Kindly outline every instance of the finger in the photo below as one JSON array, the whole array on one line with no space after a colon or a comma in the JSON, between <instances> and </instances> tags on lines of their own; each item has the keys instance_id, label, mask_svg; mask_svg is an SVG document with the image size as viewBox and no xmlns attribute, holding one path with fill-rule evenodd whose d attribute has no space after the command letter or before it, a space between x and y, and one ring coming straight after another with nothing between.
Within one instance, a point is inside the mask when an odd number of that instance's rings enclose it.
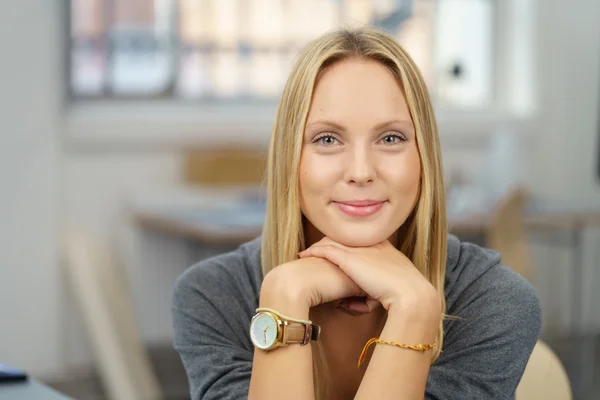
<instances>
[{"instance_id":1,"label":"finger","mask_svg":"<svg viewBox=\"0 0 600 400\"><path fill-rule=\"evenodd\" d=\"M312 247L298 254L301 258L312 257L317 257L324 258L335 264L339 266L345 265L348 257L347 251L335 246L331 245L325 245L319 246Z\"/></svg>"},{"instance_id":2,"label":"finger","mask_svg":"<svg viewBox=\"0 0 600 400\"><path fill-rule=\"evenodd\" d=\"M346 301L342 302L341 306L346 308L350 310L358 312L362 314L370 313L377 309L380 304L378 300L371 299L367 298L355 299L357 298L351 299L347 299Z\"/></svg>"},{"instance_id":3,"label":"finger","mask_svg":"<svg viewBox=\"0 0 600 400\"><path fill-rule=\"evenodd\" d=\"M363 301L359 301L347 299L342 299L337 307L341 311L349 315L354 316L358 316L366 314L368 311Z\"/></svg>"},{"instance_id":4,"label":"finger","mask_svg":"<svg viewBox=\"0 0 600 400\"><path fill-rule=\"evenodd\" d=\"M348 249L348 248L326 237L324 237L324 238L317 242L312 245L306 249L302 250L304 251L299 252L299 255L304 253L305 252L309 249L317 247L328 246L333 246L337 247L341 249Z\"/></svg>"},{"instance_id":5,"label":"finger","mask_svg":"<svg viewBox=\"0 0 600 400\"><path fill-rule=\"evenodd\" d=\"M314 243L310 246L308 248L323 246L334 246L339 248L348 250L353 248L344 245L333 240L328 237L323 237L322 239Z\"/></svg>"},{"instance_id":6,"label":"finger","mask_svg":"<svg viewBox=\"0 0 600 400\"><path fill-rule=\"evenodd\" d=\"M381 304L378 300L368 298L365 300L365 304L367 307L370 313L371 312L378 308Z\"/></svg>"},{"instance_id":7,"label":"finger","mask_svg":"<svg viewBox=\"0 0 600 400\"><path fill-rule=\"evenodd\" d=\"M354 311L363 314L369 313L370 311L368 307L365 303L364 301L352 300L350 302L349 300L345 306L348 310Z\"/></svg>"},{"instance_id":8,"label":"finger","mask_svg":"<svg viewBox=\"0 0 600 400\"><path fill-rule=\"evenodd\" d=\"M310 247L298 253L298 254L301 258L305 258L311 256L309 255L314 254L313 250L317 248L322 247L330 246L335 247L335 245L331 245L318 242L317 242Z\"/></svg>"},{"instance_id":9,"label":"finger","mask_svg":"<svg viewBox=\"0 0 600 400\"><path fill-rule=\"evenodd\" d=\"M360 299L353 299L348 301L349 308L354 308L361 311L370 312L374 311L379 305L379 301L373 299L365 298Z\"/></svg>"},{"instance_id":10,"label":"finger","mask_svg":"<svg viewBox=\"0 0 600 400\"><path fill-rule=\"evenodd\" d=\"M358 311L344 307L340 307L340 311L352 316L360 316L366 314L368 313L366 312L364 312Z\"/></svg>"},{"instance_id":11,"label":"finger","mask_svg":"<svg viewBox=\"0 0 600 400\"><path fill-rule=\"evenodd\" d=\"M335 245L339 247L345 248L346 246L343 245L326 236L319 241L313 244L313 246L316 245Z\"/></svg>"},{"instance_id":12,"label":"finger","mask_svg":"<svg viewBox=\"0 0 600 400\"><path fill-rule=\"evenodd\" d=\"M310 278L306 278L310 284L309 290L312 294L311 301L312 307L319 304L331 302L353 296L366 296L367 294L336 265L327 259L320 257L313 257L305 259L305 264L299 270L304 271L310 275Z\"/></svg>"}]
</instances>

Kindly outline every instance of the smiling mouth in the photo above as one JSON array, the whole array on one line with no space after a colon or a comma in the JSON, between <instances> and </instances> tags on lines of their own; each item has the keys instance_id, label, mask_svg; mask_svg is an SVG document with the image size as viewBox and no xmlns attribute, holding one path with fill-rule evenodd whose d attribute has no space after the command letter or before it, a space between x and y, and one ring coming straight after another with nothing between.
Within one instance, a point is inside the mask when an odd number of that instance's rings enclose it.
<instances>
[{"instance_id":1,"label":"smiling mouth","mask_svg":"<svg viewBox=\"0 0 600 400\"><path fill-rule=\"evenodd\" d=\"M343 212L348 215L356 217L364 217L372 215L378 212L382 208L386 201L360 200L356 201L351 201L343 202L333 201L334 204Z\"/></svg>"}]
</instances>

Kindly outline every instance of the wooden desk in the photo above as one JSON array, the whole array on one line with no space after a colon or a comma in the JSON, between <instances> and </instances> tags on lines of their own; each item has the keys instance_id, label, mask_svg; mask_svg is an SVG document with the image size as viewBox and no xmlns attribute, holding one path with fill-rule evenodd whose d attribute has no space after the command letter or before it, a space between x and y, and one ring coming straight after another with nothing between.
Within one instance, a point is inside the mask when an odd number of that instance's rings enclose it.
<instances>
[{"instance_id":1,"label":"wooden desk","mask_svg":"<svg viewBox=\"0 0 600 400\"><path fill-rule=\"evenodd\" d=\"M238 226L226 227L215 224L205 224L192 220L186 220L185 216L180 214L176 216L167 212L154 212L146 210L133 212L133 219L136 224L144 229L178 237L195 240L203 244L216 245L230 245L240 244L253 239L260 235L262 231L262 223L249 226ZM191 211L189 215L197 215L199 211Z\"/></svg>"},{"instance_id":2,"label":"wooden desk","mask_svg":"<svg viewBox=\"0 0 600 400\"><path fill-rule=\"evenodd\" d=\"M153 212L148 210L133 212L134 223L143 229L183 238L196 240L204 244L227 245L242 243L251 240L262 234L262 223L252 226L234 227L226 227L215 225L208 225L185 219L181 215L177 216L164 211ZM486 214L450 218L448 224L451 232L459 234L477 234L481 232L490 224L491 216ZM190 211L190 215L196 214L198 211ZM541 226L545 221L540 221L537 226Z\"/></svg>"},{"instance_id":3,"label":"wooden desk","mask_svg":"<svg viewBox=\"0 0 600 400\"><path fill-rule=\"evenodd\" d=\"M211 203L199 198L196 204L204 204L197 207L170 207L165 204L155 208L147 207L133 212L133 217L136 224L143 229L192 240L205 245L226 246L234 246L253 239L261 234L264 217L264 206L257 202L248 207L242 205L238 206L229 198L221 203L213 198ZM555 205L544 203L529 202L525 210L522 225L526 233L536 233L535 239L554 245L568 246L571 250L571 268L573 272L573 294L582 298L572 300L572 326L579 330L583 322L582 312L583 292L583 233L587 228L600 227L600 206L594 208L575 205ZM471 237L487 234L495 222L496 214L491 212L475 214L448 214L449 231L460 237ZM519 258L523 249L521 245L533 237L529 235L525 240L521 233L518 237L509 237L509 246L504 246L504 253L508 264L525 264L512 266L525 277L532 278L528 271L534 269L528 253L524 258ZM568 233L568 240L556 241L556 236L551 233L558 233ZM215 204L226 204L222 208L213 206ZM504 232L504 236L511 236L511 232Z\"/></svg>"},{"instance_id":4,"label":"wooden desk","mask_svg":"<svg viewBox=\"0 0 600 400\"><path fill-rule=\"evenodd\" d=\"M132 214L134 223L141 228L170 235L196 240L205 244L236 244L251 240L260 235L262 231L262 223L223 226L216 223L206 224L199 222L194 216L204 213L212 216L215 211L209 207L202 207L196 210L188 209L184 212L178 209L142 210L134 210ZM581 230L594 227L600 227L600 207L596 209L543 209L532 206L527 212L524 220L524 224L527 230L533 233L545 233L559 231ZM461 235L473 235L482 233L492 222L494 217L492 213L448 215L448 221L449 231Z\"/></svg>"},{"instance_id":5,"label":"wooden desk","mask_svg":"<svg viewBox=\"0 0 600 400\"><path fill-rule=\"evenodd\" d=\"M558 231L579 229L589 227L600 227L600 207L596 210L591 209L571 210L562 210L558 209L554 212L550 211L539 211L527 216L525 222L526 227L531 231L536 232L540 231L544 232L552 230Z\"/></svg>"}]
</instances>

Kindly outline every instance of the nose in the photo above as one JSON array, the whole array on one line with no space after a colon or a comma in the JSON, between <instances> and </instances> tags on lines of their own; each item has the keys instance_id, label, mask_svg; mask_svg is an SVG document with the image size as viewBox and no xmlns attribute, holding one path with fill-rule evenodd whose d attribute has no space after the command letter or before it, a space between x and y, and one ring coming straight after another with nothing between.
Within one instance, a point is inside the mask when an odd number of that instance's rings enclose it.
<instances>
[{"instance_id":1,"label":"nose","mask_svg":"<svg viewBox=\"0 0 600 400\"><path fill-rule=\"evenodd\" d=\"M345 179L347 183L359 186L362 186L373 182L375 175L375 168L373 164L374 161L371 152L366 147L368 146L355 146L348 154L345 169Z\"/></svg>"}]
</instances>

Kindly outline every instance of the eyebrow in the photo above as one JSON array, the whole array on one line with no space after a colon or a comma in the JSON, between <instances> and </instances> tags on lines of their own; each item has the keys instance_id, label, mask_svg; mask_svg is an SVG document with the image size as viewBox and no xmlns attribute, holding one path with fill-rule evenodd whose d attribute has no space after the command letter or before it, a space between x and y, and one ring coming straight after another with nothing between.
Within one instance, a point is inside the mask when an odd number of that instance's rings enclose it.
<instances>
[{"instance_id":1,"label":"eyebrow","mask_svg":"<svg viewBox=\"0 0 600 400\"><path fill-rule=\"evenodd\" d=\"M395 124L402 125L406 126L407 128L414 129L413 124L411 120L401 120L395 119L380 123L374 127L374 130L380 130ZM328 126L337 130L344 131L347 129L344 126L336 122L328 120L318 120L307 124L307 128L316 125L321 125Z\"/></svg>"}]
</instances>

